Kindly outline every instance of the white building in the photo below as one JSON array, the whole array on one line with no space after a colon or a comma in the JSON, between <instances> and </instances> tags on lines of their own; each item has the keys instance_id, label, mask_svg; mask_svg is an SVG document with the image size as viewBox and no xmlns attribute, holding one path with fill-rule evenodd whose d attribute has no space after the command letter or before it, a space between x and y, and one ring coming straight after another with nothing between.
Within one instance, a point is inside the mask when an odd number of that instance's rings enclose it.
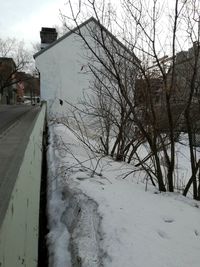
<instances>
[{"instance_id":1,"label":"white building","mask_svg":"<svg viewBox=\"0 0 200 267\"><path fill-rule=\"evenodd\" d=\"M46 29L46 40L42 30L41 35L42 43L40 51L34 55L36 66L40 73L41 91L41 100L47 101L48 105L48 112L63 114L67 112L65 106L68 101L74 105L76 105L80 100L84 91L88 91L91 86L91 80L93 79L94 75L90 72L88 67L92 60L96 66L102 68L93 55L92 50L99 53L99 57L103 60L108 56L101 48L102 44L99 44L95 37L100 36L101 38L103 28L103 34L106 42L108 42L113 46L111 50L115 50L117 45L118 51L120 50L124 57L125 54L132 58L130 61L137 58L125 46L94 18L90 18L79 26L68 32L62 37L57 40L55 40L57 36L54 29L44 28L43 27L44 33ZM115 52L116 59L120 54ZM82 38L78 35L81 31ZM122 63L122 69L125 67ZM87 49L89 45L91 49ZM122 58L118 60L122 62Z\"/></svg>"}]
</instances>

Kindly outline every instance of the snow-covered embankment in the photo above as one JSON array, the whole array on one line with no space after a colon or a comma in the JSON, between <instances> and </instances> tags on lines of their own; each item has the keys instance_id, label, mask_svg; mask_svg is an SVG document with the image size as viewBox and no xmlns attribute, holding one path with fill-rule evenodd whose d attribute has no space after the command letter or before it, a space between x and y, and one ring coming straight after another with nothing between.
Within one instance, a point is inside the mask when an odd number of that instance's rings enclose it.
<instances>
[{"instance_id":1,"label":"snow-covered embankment","mask_svg":"<svg viewBox=\"0 0 200 267\"><path fill-rule=\"evenodd\" d=\"M55 124L50 127L51 136L49 150L49 208L49 220L50 232L48 237L50 252L50 266L69 267L94 267L98 266L109 267L147 267L152 266L161 267L199 267L200 261L199 257L200 245L200 215L199 202L182 196L178 193L161 193L149 183L145 184L145 176L143 172L135 172L132 165L121 162L114 162L111 158L93 154L62 124ZM189 161L180 162L180 173L184 172ZM126 173L131 173L126 179L122 179ZM186 159L188 155L184 149ZM183 152L182 147L179 152Z\"/></svg>"},{"instance_id":2,"label":"snow-covered embankment","mask_svg":"<svg viewBox=\"0 0 200 267\"><path fill-rule=\"evenodd\" d=\"M58 167L62 161L62 157L57 149L58 147L58 141L53 132L53 126L51 129L50 145L48 151L48 162L50 163L48 177L49 177L48 184L48 215L50 231L47 238L49 253L49 262L50 266L58 267L98 267L102 266L101 259L101 255L103 253L99 245L101 237L99 232L101 219L97 211L98 207L97 203L79 190L75 188L75 184L63 184L62 179L66 172Z\"/></svg>"}]
</instances>

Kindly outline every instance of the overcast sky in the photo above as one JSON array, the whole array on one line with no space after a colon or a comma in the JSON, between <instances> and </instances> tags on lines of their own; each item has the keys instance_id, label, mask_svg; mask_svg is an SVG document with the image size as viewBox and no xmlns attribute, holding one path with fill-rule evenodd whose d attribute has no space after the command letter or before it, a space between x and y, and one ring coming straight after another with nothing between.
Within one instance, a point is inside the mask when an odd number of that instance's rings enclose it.
<instances>
[{"instance_id":1,"label":"overcast sky","mask_svg":"<svg viewBox=\"0 0 200 267\"><path fill-rule=\"evenodd\" d=\"M1 0L0 9L1 13L0 18L0 38L13 37L17 38L19 40L23 40L27 44L29 48L33 48L31 44L34 44L40 42L40 38L39 33L42 27L51 27L57 25L62 25L60 18L59 11L60 9L64 14L68 13L66 4L67 0L5 0ZM174 0L165 0L168 4L169 6L173 3L174 6ZM117 4L120 0L111 0L112 3ZM75 4L79 0L72 0L72 3ZM159 0L162 4L164 0ZM148 0L145 1L148 2Z\"/></svg>"},{"instance_id":2,"label":"overcast sky","mask_svg":"<svg viewBox=\"0 0 200 267\"><path fill-rule=\"evenodd\" d=\"M24 40L26 44L30 45L31 43L40 42L39 32L42 26L51 27L55 25L61 25L59 14L59 9L63 10L66 8L64 4L66 0L15 0L7 0L5 1L1 1L0 8L1 12L0 21L0 38L14 37L20 40Z\"/></svg>"}]
</instances>

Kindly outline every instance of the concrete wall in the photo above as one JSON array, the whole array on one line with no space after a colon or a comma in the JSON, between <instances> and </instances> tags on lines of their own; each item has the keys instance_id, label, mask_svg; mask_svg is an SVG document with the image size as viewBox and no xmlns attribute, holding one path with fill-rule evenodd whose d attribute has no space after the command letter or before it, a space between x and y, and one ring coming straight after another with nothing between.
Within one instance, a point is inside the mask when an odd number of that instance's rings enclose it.
<instances>
[{"instance_id":1,"label":"concrete wall","mask_svg":"<svg viewBox=\"0 0 200 267\"><path fill-rule=\"evenodd\" d=\"M14 188L12 194L7 212L0 230L0 267L16 267L20 266L33 267L37 267L38 241L39 206L40 194L41 171L42 157L42 148L43 130L45 118L46 107L44 104L39 114L29 140L21 166L19 171L17 180Z\"/></svg>"}]
</instances>

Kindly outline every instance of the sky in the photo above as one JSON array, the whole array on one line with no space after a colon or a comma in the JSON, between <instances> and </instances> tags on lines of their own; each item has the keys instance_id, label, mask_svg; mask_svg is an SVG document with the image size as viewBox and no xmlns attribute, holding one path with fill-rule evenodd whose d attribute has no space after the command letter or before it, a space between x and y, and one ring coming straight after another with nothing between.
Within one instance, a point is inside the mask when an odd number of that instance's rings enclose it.
<instances>
[{"instance_id":1,"label":"sky","mask_svg":"<svg viewBox=\"0 0 200 267\"><path fill-rule=\"evenodd\" d=\"M59 10L67 9L65 5L66 0L36 0L32 1L22 0L8 0L6 1L1 1L0 32L0 38L13 37L17 38L19 40L24 40L25 44L30 47L32 44L40 42L40 38L39 34L41 27L51 27L55 25L61 25L61 22L59 14Z\"/></svg>"},{"instance_id":2,"label":"sky","mask_svg":"<svg viewBox=\"0 0 200 267\"><path fill-rule=\"evenodd\" d=\"M23 40L26 46L31 49L33 46L33 44L40 43L40 33L41 27L54 27L55 25L60 26L62 25L60 15L60 11L65 14L68 13L69 15L69 6L66 4L69 0L36 0L32 1L28 0L10 0L4 1L2 0L0 6L1 10L0 23L0 38L13 37L17 38L19 41ZM164 2L167 2L169 6L174 5L174 0L165 0ZM116 7L121 0L111 0L111 1ZM77 0L72 0L73 5L79 1ZM159 0L162 4L163 0ZM148 2L148 0L145 1Z\"/></svg>"},{"instance_id":3,"label":"sky","mask_svg":"<svg viewBox=\"0 0 200 267\"><path fill-rule=\"evenodd\" d=\"M4 1L2 0L0 6L1 13L0 20L0 38L13 37L17 38L19 40L24 40L26 44L36 43L40 42L40 38L39 33L42 27L53 27L56 25L60 26L62 25L60 17L60 10L65 14L72 14L69 12L69 6L67 7L68 0L17 0L10 0ZM72 0L72 4L75 6L78 5L78 0ZM110 0L116 4L121 0Z\"/></svg>"}]
</instances>

